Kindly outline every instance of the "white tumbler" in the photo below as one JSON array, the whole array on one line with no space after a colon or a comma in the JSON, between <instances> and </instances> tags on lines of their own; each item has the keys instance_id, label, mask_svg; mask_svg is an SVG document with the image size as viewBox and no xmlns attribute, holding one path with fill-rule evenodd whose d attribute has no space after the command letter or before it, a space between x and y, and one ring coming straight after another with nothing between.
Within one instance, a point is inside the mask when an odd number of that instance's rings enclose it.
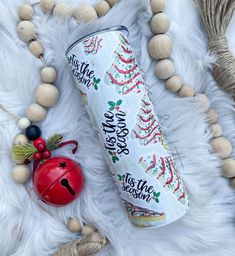
<instances>
[{"instance_id":1,"label":"white tumbler","mask_svg":"<svg viewBox=\"0 0 235 256\"><path fill-rule=\"evenodd\" d=\"M166 140L161 130L161 126L145 87L143 75L128 39L128 31L126 27L120 26L114 26L88 35L75 41L66 52L67 59L71 67L73 76L87 110L95 128L98 132L105 151L105 157L119 189L121 198L126 206L129 218L133 224L139 227L157 227L168 224L182 217L189 209L188 197L185 188Z\"/></svg>"}]
</instances>

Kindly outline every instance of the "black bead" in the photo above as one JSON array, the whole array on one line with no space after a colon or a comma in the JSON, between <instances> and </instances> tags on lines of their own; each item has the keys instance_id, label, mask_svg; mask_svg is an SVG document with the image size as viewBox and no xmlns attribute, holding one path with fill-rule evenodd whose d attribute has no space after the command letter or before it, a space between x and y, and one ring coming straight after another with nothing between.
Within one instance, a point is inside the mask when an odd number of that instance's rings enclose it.
<instances>
[{"instance_id":1,"label":"black bead","mask_svg":"<svg viewBox=\"0 0 235 256\"><path fill-rule=\"evenodd\" d=\"M26 129L25 133L26 137L30 140L34 140L40 137L41 135L41 131L39 127L35 125L31 125Z\"/></svg>"}]
</instances>

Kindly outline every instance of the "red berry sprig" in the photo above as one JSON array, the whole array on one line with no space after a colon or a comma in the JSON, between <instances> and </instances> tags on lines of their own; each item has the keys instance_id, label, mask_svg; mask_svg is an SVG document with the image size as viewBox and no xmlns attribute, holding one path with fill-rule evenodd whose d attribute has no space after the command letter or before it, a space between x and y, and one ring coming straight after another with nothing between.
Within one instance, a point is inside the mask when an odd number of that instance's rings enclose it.
<instances>
[{"instance_id":1,"label":"red berry sprig","mask_svg":"<svg viewBox=\"0 0 235 256\"><path fill-rule=\"evenodd\" d=\"M44 159L46 160L47 159L51 158L51 151L47 149L46 141L42 138L38 138L36 139L35 139L33 143L34 147L39 151L37 153L36 151L33 155L33 159L36 161L40 161Z\"/></svg>"}]
</instances>

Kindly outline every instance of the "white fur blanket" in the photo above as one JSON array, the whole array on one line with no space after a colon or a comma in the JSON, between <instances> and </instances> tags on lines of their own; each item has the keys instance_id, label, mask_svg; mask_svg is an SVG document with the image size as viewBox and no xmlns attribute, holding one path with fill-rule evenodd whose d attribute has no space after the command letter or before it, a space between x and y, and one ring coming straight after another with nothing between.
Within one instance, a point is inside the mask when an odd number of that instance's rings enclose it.
<instances>
[{"instance_id":1,"label":"white fur blanket","mask_svg":"<svg viewBox=\"0 0 235 256\"><path fill-rule=\"evenodd\" d=\"M211 255L228 256L235 254L235 230L234 226L235 208L234 194L228 185L228 181L220 175L220 162L216 156L209 153L211 133L206 118L206 107L201 107L195 98L181 99L165 90L164 83L154 76L154 63L150 58L147 51L147 44L151 35L148 23L151 16L148 0L123 0L103 19L93 26L108 26L114 23L122 23L130 29L130 40L140 61L146 76L146 85L158 114L166 119L164 123L164 131L168 135L168 139L181 155L183 165L181 171L191 202L190 210L183 218L172 224L158 229L141 229L132 227L130 223L104 159L101 146L89 120L87 113L82 105L78 91L75 86L64 55L69 36L78 25L75 21L65 22L57 18L44 15L37 7L34 22L38 29L39 37L46 49L45 56L46 61L57 68L59 75L56 85L60 90L61 97L58 105L49 110L47 118L41 125L45 138L56 132L64 133L65 139L77 139L80 147L76 156L71 156L66 148L55 153L69 156L81 163L86 179L86 185L83 193L74 203L63 208L56 208L43 205L33 196L33 192L29 196L24 186L15 184L10 177L14 164L11 160L11 144L18 131L16 119L0 111L0 256L49 256L60 246L76 237L65 226L66 219L72 215L87 223L93 225L108 237L111 243L99 255L138 256L173 256L194 255L207 256ZM169 33L173 40L173 57L176 67L176 72L182 77L184 82L192 85L197 93L204 92L209 96L212 106L219 112L219 122L222 126L225 134L235 146L235 131L234 105L227 95L219 89L208 70L214 59L207 54L206 36L199 18L197 9L192 0L167 0L167 11L172 21ZM27 45L18 39L15 29L18 22L17 10L23 0L0 0L0 103L10 111L20 116L24 116L28 105L34 101L34 90L40 83L40 73L41 63L27 49ZM235 24L233 19L227 33L231 49L235 52L235 40L233 28ZM63 0L71 5L75 6L85 2L95 4L96 0Z\"/></svg>"}]
</instances>

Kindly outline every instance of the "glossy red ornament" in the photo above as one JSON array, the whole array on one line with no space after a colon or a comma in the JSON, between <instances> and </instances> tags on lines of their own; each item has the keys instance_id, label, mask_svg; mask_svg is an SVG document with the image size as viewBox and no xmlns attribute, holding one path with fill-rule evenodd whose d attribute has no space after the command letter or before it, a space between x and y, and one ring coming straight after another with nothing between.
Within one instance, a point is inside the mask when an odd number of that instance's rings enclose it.
<instances>
[{"instance_id":1,"label":"glossy red ornament","mask_svg":"<svg viewBox=\"0 0 235 256\"><path fill-rule=\"evenodd\" d=\"M40 151L44 151L46 148L46 141L45 140L41 138L36 138L38 139L35 139L33 143L34 147Z\"/></svg>"},{"instance_id":2,"label":"glossy red ornament","mask_svg":"<svg viewBox=\"0 0 235 256\"><path fill-rule=\"evenodd\" d=\"M84 177L82 171L80 167L77 163L70 159L65 157L53 157L40 165L38 169L34 172L33 176L33 180L34 188L40 199L47 204L55 206L62 206L66 205L70 203L78 197L81 192L84 185Z\"/></svg>"}]
</instances>

